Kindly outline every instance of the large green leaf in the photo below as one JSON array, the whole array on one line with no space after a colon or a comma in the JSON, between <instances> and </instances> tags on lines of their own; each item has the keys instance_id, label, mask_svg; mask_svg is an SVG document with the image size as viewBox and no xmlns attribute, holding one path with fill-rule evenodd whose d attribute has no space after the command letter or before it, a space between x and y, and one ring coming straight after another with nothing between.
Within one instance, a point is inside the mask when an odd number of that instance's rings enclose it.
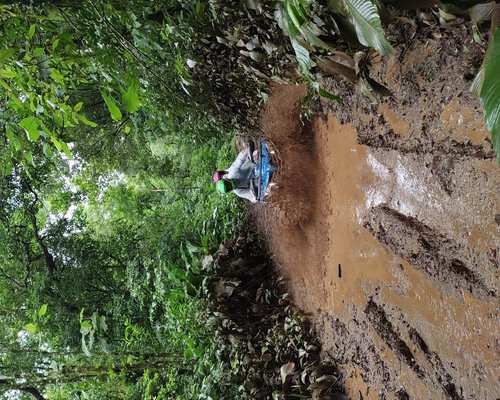
<instances>
[{"instance_id":1,"label":"large green leaf","mask_svg":"<svg viewBox=\"0 0 500 400\"><path fill-rule=\"evenodd\" d=\"M486 125L492 136L492 142L497 156L497 160L500 161L500 73L500 27L497 27L490 44L485 61L485 68L484 79L480 95L481 104L485 115Z\"/></svg>"},{"instance_id":2,"label":"large green leaf","mask_svg":"<svg viewBox=\"0 0 500 400\"><path fill-rule=\"evenodd\" d=\"M49 304L43 304L39 310L38 311L38 316L41 317L45 315L47 311L48 305Z\"/></svg>"},{"instance_id":3,"label":"large green leaf","mask_svg":"<svg viewBox=\"0 0 500 400\"><path fill-rule=\"evenodd\" d=\"M30 39L34 36L36 29L36 24L32 24L29 29L26 35L27 40L28 39Z\"/></svg>"},{"instance_id":4,"label":"large green leaf","mask_svg":"<svg viewBox=\"0 0 500 400\"><path fill-rule=\"evenodd\" d=\"M318 31L321 35L323 33L319 29L313 22L309 21L301 26L299 31L303 35L304 39L312 45L316 47L331 51L335 51L335 48L319 38L314 31Z\"/></svg>"},{"instance_id":5,"label":"large green leaf","mask_svg":"<svg viewBox=\"0 0 500 400\"><path fill-rule=\"evenodd\" d=\"M299 65L300 71L305 75L309 75L312 67L312 61L310 57L309 51L303 46L295 39L291 39L292 46L295 52L297 60Z\"/></svg>"},{"instance_id":6,"label":"large green leaf","mask_svg":"<svg viewBox=\"0 0 500 400\"><path fill-rule=\"evenodd\" d=\"M32 323L27 323L29 324L25 325L25 329L29 332L28 333L32 334L36 333L38 328L36 324Z\"/></svg>"},{"instance_id":7,"label":"large green leaf","mask_svg":"<svg viewBox=\"0 0 500 400\"><path fill-rule=\"evenodd\" d=\"M73 109L75 112L79 112L83 106L85 104L82 102L80 102L76 104Z\"/></svg>"},{"instance_id":8,"label":"large green leaf","mask_svg":"<svg viewBox=\"0 0 500 400\"><path fill-rule=\"evenodd\" d=\"M36 117L32 116L25 118L19 122L19 125L26 130L28 136L31 141L35 141L39 138L40 134L38 131L38 122Z\"/></svg>"},{"instance_id":9,"label":"large green leaf","mask_svg":"<svg viewBox=\"0 0 500 400\"><path fill-rule=\"evenodd\" d=\"M0 70L0 77L7 78L14 78L18 76L17 72L15 71Z\"/></svg>"},{"instance_id":10,"label":"large green leaf","mask_svg":"<svg viewBox=\"0 0 500 400\"><path fill-rule=\"evenodd\" d=\"M137 89L136 85L130 85L125 93L122 94L122 103L127 112L132 113L136 112L140 107L141 103L139 98Z\"/></svg>"},{"instance_id":11,"label":"large green leaf","mask_svg":"<svg viewBox=\"0 0 500 400\"><path fill-rule=\"evenodd\" d=\"M116 121L120 121L122 118L122 114L120 110L112 98L112 97L103 92L101 92L101 94L110 112L112 119Z\"/></svg>"},{"instance_id":12,"label":"large green leaf","mask_svg":"<svg viewBox=\"0 0 500 400\"><path fill-rule=\"evenodd\" d=\"M291 3L290 1L285 1L284 6L284 15L286 18L288 30L288 33L291 39L295 38L298 32L298 28L306 21L301 19L299 14Z\"/></svg>"},{"instance_id":13,"label":"large green leaf","mask_svg":"<svg viewBox=\"0 0 500 400\"><path fill-rule=\"evenodd\" d=\"M79 113L76 113L74 114L77 119L82 122L86 125L92 127L97 127L97 124L94 122L88 119L83 115Z\"/></svg>"},{"instance_id":14,"label":"large green leaf","mask_svg":"<svg viewBox=\"0 0 500 400\"><path fill-rule=\"evenodd\" d=\"M58 140L56 137L52 137L51 140L52 142L55 146L60 152L64 152L69 159L72 159L73 157L71 151L66 143L63 142Z\"/></svg>"},{"instance_id":15,"label":"large green leaf","mask_svg":"<svg viewBox=\"0 0 500 400\"><path fill-rule=\"evenodd\" d=\"M15 49L11 48L4 48L0 49L0 62L2 62L13 56L15 53Z\"/></svg>"},{"instance_id":16,"label":"large green leaf","mask_svg":"<svg viewBox=\"0 0 500 400\"><path fill-rule=\"evenodd\" d=\"M377 8L370 0L345 0L346 7L347 7L350 20L354 26L359 40L363 45L372 47L383 54L388 54L395 51L385 38L384 31Z\"/></svg>"},{"instance_id":17,"label":"large green leaf","mask_svg":"<svg viewBox=\"0 0 500 400\"><path fill-rule=\"evenodd\" d=\"M60 85L64 87L64 75L56 69L55 68L51 68L50 73L50 75L54 80L56 82Z\"/></svg>"}]
</instances>

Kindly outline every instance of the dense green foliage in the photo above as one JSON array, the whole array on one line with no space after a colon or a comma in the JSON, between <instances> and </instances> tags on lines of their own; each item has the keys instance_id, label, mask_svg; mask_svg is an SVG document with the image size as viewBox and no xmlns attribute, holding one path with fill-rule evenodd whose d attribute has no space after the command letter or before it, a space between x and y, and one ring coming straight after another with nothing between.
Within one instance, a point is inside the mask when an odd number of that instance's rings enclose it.
<instances>
[{"instance_id":1,"label":"dense green foliage","mask_svg":"<svg viewBox=\"0 0 500 400\"><path fill-rule=\"evenodd\" d=\"M216 195L210 177L213 170L227 166L236 152L232 142L236 130L254 128L259 103L267 98L269 84L299 77L315 86L319 94L340 101L338 96L320 89L318 71L341 74L354 83L362 84L368 93L388 94L386 89L369 78L368 57L353 56L362 43L384 53L392 50L385 37L377 8L369 0L316 2L293 0L278 2L111 0L89 1L3 1L0 7L0 341L0 398L164 399L235 398L241 395L235 382L244 363L240 353L229 366L223 359L206 312L206 298L201 294L207 265L203 263L221 241L235 236L240 220L238 200ZM486 81L498 79L495 66L486 65ZM291 316L281 310L276 318L285 319Z\"/></svg>"},{"instance_id":2,"label":"dense green foliage","mask_svg":"<svg viewBox=\"0 0 500 400\"><path fill-rule=\"evenodd\" d=\"M48 2L35 6L18 3L0 6L0 134L3 145L1 150L0 275L1 365L0 396L46 396L51 399L75 397L79 392L80 398L151 398L151 385L160 387L164 398L194 398L203 393L217 395L220 387L214 383L218 371L212 372L218 356L212 333L201 316L205 308L199 295L201 258L237 232L238 204L233 198L223 198L214 193L210 179L212 170L228 165L235 152L228 120L213 117L211 106L203 103L202 83L197 97L185 93L191 79L186 62L188 43L179 46L177 29L185 15L182 7L146 1L112 2L85 2L78 3ZM173 9L171 25L164 23L169 8Z\"/></svg>"}]
</instances>

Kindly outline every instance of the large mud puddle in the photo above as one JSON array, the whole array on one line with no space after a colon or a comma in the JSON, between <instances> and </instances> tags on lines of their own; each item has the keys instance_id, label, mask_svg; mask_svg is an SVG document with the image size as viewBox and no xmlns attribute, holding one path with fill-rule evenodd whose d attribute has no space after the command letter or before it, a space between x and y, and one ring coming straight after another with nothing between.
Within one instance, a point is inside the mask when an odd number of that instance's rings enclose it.
<instances>
[{"instance_id":1,"label":"large mud puddle","mask_svg":"<svg viewBox=\"0 0 500 400\"><path fill-rule=\"evenodd\" d=\"M317 118L312 124L313 158L315 181L308 219L292 226L281 220L283 213L276 213L273 228L268 233L271 248L284 275L288 278L294 302L313 316L314 325L322 343L324 357L333 360L339 367L347 395L352 399L497 399L500 393L500 310L498 298L500 288L499 265L500 250L499 203L500 169L495 161L489 158L440 155L423 156L413 152L358 144L359 134L351 124L342 124L331 114L326 121ZM462 122L460 118L448 119L452 105L445 109L442 116L443 126L456 132ZM396 127L399 123L392 114L391 122ZM472 134L477 140L478 130L471 130Z\"/></svg>"},{"instance_id":2,"label":"large mud puddle","mask_svg":"<svg viewBox=\"0 0 500 400\"><path fill-rule=\"evenodd\" d=\"M328 118L314 120L307 140L309 152L299 147L283 156L284 175L277 178L280 188L271 205L262 212L271 250L288 282L295 302L311 315L323 346L323 355L337 364L350 399L500 399L500 167L494 159L490 140L484 127L478 101L469 91L467 76L475 73L481 62L483 49L472 42L466 27L444 33L440 40L429 39L425 32L413 32L408 45L399 46L395 54L373 65L372 76L389 88L393 95L373 103L352 86L339 79L329 81L328 90L342 95L345 105L327 104ZM296 142L295 125L289 121L297 116L286 112L302 93L287 89L264 116L263 130L279 138L277 148L284 148L283 143ZM296 179L283 179L289 169L302 171ZM405 37L408 26L400 26L398 37ZM305 218L291 218L296 207Z\"/></svg>"},{"instance_id":3,"label":"large mud puddle","mask_svg":"<svg viewBox=\"0 0 500 400\"><path fill-rule=\"evenodd\" d=\"M498 256L499 230L494 216L499 213L498 192L500 177L498 166L492 160L473 160L454 177L461 188L449 195L423 159L391 150L376 150L357 144L356 130L330 116L326 124L316 119L313 128L316 153L318 157L316 194L311 219L292 229L278 228L270 235L272 247L285 276L289 279L293 297L299 306L314 316L316 328L324 347L325 357L333 358L345 372L346 392L352 398L404 398L495 399L500 392L499 339L500 326L498 296L499 285Z\"/></svg>"}]
</instances>

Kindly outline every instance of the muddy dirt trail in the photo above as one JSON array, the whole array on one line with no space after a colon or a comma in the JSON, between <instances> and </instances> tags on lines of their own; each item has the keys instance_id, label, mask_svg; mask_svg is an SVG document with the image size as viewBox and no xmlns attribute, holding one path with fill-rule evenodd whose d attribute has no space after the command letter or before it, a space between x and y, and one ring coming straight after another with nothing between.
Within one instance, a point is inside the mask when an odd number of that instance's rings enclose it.
<instances>
[{"instance_id":1,"label":"muddy dirt trail","mask_svg":"<svg viewBox=\"0 0 500 400\"><path fill-rule=\"evenodd\" d=\"M477 100L468 91L469 83L463 74L477 67L477 57L482 57L465 30L458 29L438 40L415 36L410 45L374 66L374 76L392 91L393 96L373 104L356 89L336 79L329 81L330 91L344 93L344 106L326 105L325 117L314 119L311 127L300 130L295 103L303 94L303 89L296 87L281 88L275 95L264 118L263 126L279 150L283 163L272 205L258 211L276 261L289 284L295 303L311 315L323 347L323 357L337 364L348 396L352 399L500 399L500 196L500 168L494 158Z\"/></svg>"}]
</instances>

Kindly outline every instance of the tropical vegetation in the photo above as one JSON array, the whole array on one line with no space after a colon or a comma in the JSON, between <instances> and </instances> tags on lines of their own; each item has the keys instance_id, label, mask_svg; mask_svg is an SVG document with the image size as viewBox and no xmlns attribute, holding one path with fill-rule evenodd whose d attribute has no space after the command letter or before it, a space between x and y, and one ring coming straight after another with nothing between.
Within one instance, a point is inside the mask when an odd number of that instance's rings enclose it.
<instances>
[{"instance_id":1,"label":"tropical vegetation","mask_svg":"<svg viewBox=\"0 0 500 400\"><path fill-rule=\"evenodd\" d=\"M390 21L389 6L410 8L406 1L332 0L328 2L293 0L273 2L113 0L41 1L4 1L0 7L0 260L0 397L50 399L255 398L255 382L245 386L243 370L249 366L241 348L257 345L237 339L248 323L266 330L263 336L253 333L261 351L254 367L268 365L281 371L274 385L266 381L266 395L280 396L295 390L300 396L335 387L334 373L314 369L314 345L303 330L302 318L285 302L286 294L273 287L262 287L267 297L249 322L228 318L227 294L240 285L234 277L224 278L214 302L214 283L222 276L212 255L223 241L234 240L244 227L246 215L238 201L216 195L210 182L211 171L229 164L235 152L233 139L236 133L252 133L258 126L258 111L274 83L298 81L307 82L316 94L342 103L342 93L329 93L321 87L321 74L340 74L371 96L391 94L387 89L370 77L369 64L371 52L390 53L393 49L384 34L384 24ZM500 86L499 74L500 33L495 24L498 8L493 1L488 8L465 0L451 9L444 3L436 13L468 13L476 25L493 18L489 49L484 66L484 80L476 82L496 150L500 155ZM299 363L305 372L303 382L292 388L288 376L297 375ZM430 7L438 2L412 2L413 7ZM214 336L230 329L240 334ZM283 343L288 353L277 349Z\"/></svg>"}]
</instances>

